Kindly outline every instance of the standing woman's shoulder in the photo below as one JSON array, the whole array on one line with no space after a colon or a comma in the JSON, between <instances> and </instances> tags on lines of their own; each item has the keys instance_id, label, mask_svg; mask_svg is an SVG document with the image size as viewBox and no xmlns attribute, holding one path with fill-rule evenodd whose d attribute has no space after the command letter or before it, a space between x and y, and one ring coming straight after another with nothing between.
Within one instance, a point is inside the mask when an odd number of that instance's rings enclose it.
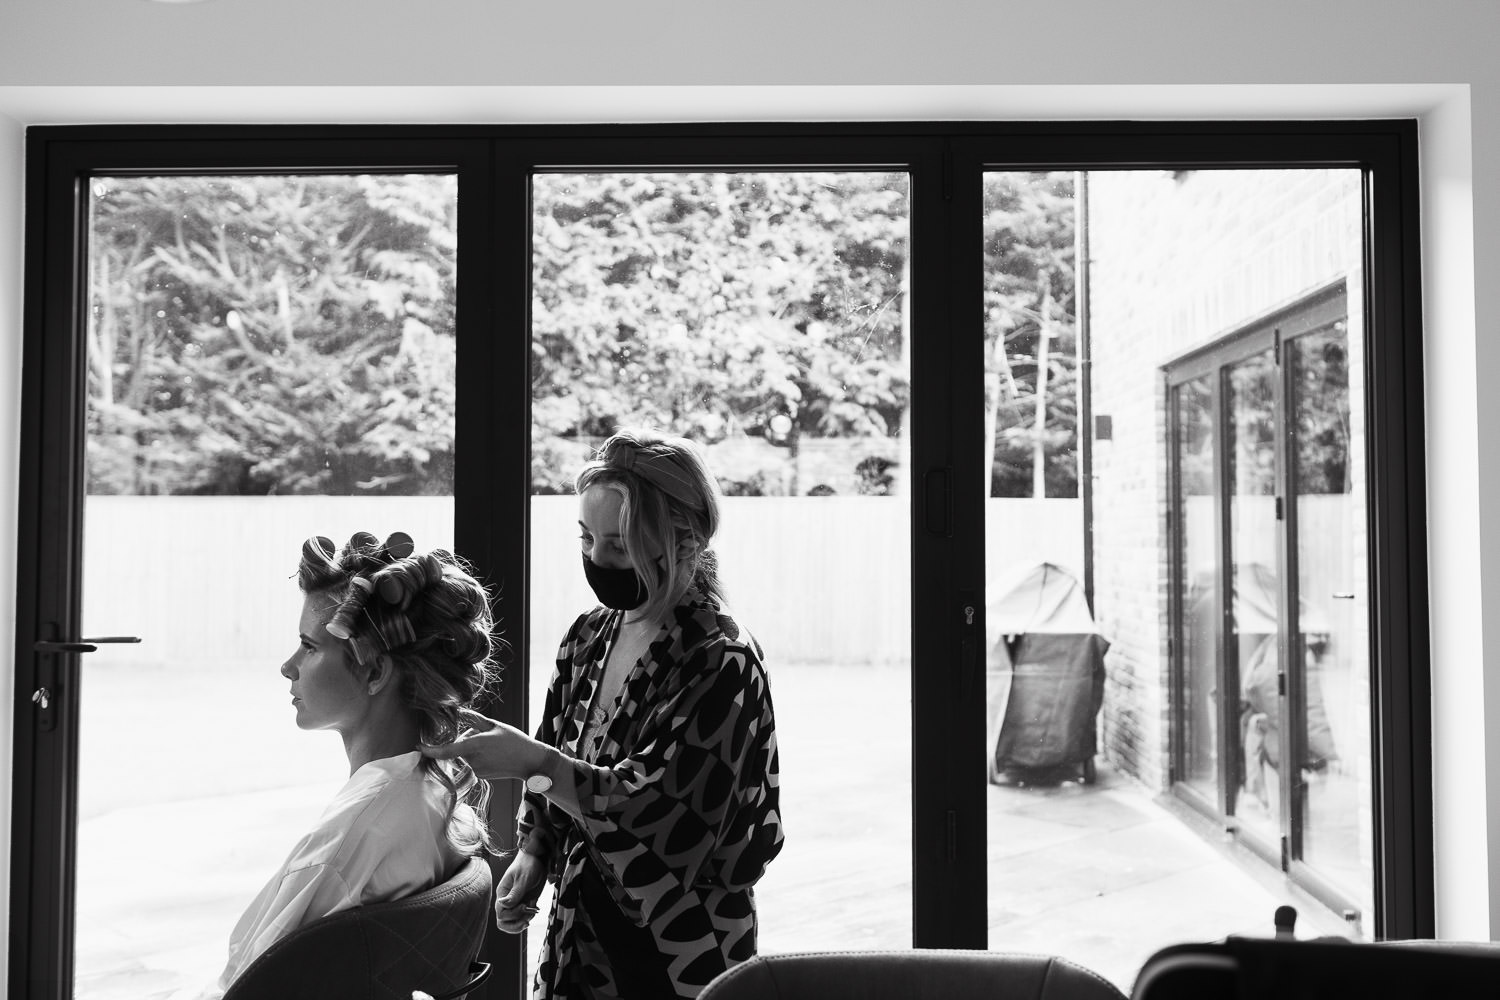
<instances>
[{"instance_id":1,"label":"standing woman's shoulder","mask_svg":"<svg viewBox=\"0 0 1500 1000\"><path fill-rule=\"evenodd\" d=\"M721 632L733 643L746 649L752 654L756 664L763 667L764 651L757 639L726 609L720 608L716 613L716 622Z\"/></svg>"},{"instance_id":2,"label":"standing woman's shoulder","mask_svg":"<svg viewBox=\"0 0 1500 1000\"><path fill-rule=\"evenodd\" d=\"M577 616L567 631L562 641L562 647L564 651L587 647L599 636L604 629L610 609L600 605Z\"/></svg>"},{"instance_id":3,"label":"standing woman's shoulder","mask_svg":"<svg viewBox=\"0 0 1500 1000\"><path fill-rule=\"evenodd\" d=\"M714 666L721 666L726 659L744 664L743 669L754 672L764 672L764 652L758 641L730 611L714 600L700 599L679 608L679 622L683 631L682 650L685 657L692 659L711 659L715 661Z\"/></svg>"}]
</instances>

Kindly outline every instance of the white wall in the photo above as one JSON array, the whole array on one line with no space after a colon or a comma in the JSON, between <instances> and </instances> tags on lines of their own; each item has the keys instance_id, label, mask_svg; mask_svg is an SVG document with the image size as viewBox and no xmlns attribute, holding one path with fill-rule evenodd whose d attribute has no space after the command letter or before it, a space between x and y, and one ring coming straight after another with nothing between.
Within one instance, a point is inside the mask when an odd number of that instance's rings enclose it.
<instances>
[{"instance_id":1,"label":"white wall","mask_svg":"<svg viewBox=\"0 0 1500 1000\"><path fill-rule=\"evenodd\" d=\"M1500 926L1500 840L1500 724L1500 681L1486 677L1500 633L1500 586L1481 591L1481 580L1500 580L1500 532L1479 533L1486 516L1500 515L1500 393L1476 391L1500 377L1500 283L1474 276L1500 274L1500 187L1471 180L1500 177L1500 5L1488 0L1267 0L1254 4L1205 4L1198 0L1057 0L1043 8L1013 1L779 0L720 6L665 0L521 5L479 0L208 0L194 5L135 0L6 0L0 11L0 406L0 463L15 462L20 250L18 132L27 123L117 121L565 121L1420 116L1422 125L1433 649L1438 917L1443 936L1484 939ZM14 548L8 533L0 551L0 650L12 649ZM0 491L0 515L13 521L15 488L8 480ZM3 731L0 746L8 774L10 734Z\"/></svg>"},{"instance_id":2,"label":"white wall","mask_svg":"<svg viewBox=\"0 0 1500 1000\"><path fill-rule=\"evenodd\" d=\"M14 472L18 463L21 349L19 334L21 318L21 261L23 133L19 123L0 113L0 429L0 522L0 665L0 693L7 707L14 703L14 671L11 666L16 614L17 478ZM12 771L12 716L8 708L0 711L0 773L5 779L4 795L0 797L0 843L4 843L6 861L0 871L0 888L9 899L10 778ZM5 981L5 958L0 956L0 981Z\"/></svg>"}]
</instances>

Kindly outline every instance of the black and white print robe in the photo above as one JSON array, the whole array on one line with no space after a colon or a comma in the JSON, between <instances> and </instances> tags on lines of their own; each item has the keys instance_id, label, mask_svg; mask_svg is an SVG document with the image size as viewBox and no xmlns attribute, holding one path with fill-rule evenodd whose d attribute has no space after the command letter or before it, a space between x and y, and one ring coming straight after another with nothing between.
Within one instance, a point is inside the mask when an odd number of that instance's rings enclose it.
<instances>
[{"instance_id":1,"label":"black and white print robe","mask_svg":"<svg viewBox=\"0 0 1500 1000\"><path fill-rule=\"evenodd\" d=\"M562 643L536 737L572 756L582 823L535 794L527 793L519 815L518 846L550 860L556 891L532 997L542 1000L619 996L608 961L578 900L576 881L585 864L592 864L627 920L650 931L678 997L694 997L717 974L755 954L756 918L752 887L781 848L783 838L778 799L778 759L773 710L758 644L713 602L695 598L680 606L630 671L597 754L579 746L594 690L623 612L599 607L577 619Z\"/></svg>"}]
</instances>

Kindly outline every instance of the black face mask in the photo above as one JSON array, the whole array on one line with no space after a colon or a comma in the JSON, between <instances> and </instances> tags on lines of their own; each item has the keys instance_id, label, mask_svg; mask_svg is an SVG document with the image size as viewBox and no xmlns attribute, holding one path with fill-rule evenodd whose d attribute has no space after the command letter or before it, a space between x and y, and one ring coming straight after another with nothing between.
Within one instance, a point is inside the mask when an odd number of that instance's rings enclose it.
<instances>
[{"instance_id":1,"label":"black face mask","mask_svg":"<svg viewBox=\"0 0 1500 1000\"><path fill-rule=\"evenodd\" d=\"M632 610L643 604L648 596L647 590L633 568L609 568L597 566L588 556L583 555L583 565L586 579L601 603L607 607L618 610Z\"/></svg>"}]
</instances>

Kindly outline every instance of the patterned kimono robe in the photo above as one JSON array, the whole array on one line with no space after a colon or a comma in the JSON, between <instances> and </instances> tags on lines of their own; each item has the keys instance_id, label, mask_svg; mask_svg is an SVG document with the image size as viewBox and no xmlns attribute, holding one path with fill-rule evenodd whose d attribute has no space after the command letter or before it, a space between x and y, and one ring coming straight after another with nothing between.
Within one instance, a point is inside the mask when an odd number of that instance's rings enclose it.
<instances>
[{"instance_id":1,"label":"patterned kimono robe","mask_svg":"<svg viewBox=\"0 0 1500 1000\"><path fill-rule=\"evenodd\" d=\"M756 919L752 888L783 843L778 797L778 759L772 706L758 644L712 602L697 599L681 605L630 672L603 740L590 763L579 743L606 653L623 613L600 607L578 618L562 643L536 738L574 756L574 776L583 822L529 792L519 813L518 845L549 860L556 890L533 996L548 999L621 996L607 956L580 901L579 875L591 865L626 921L650 932L677 997L695 997L715 975L755 954Z\"/></svg>"}]
</instances>

